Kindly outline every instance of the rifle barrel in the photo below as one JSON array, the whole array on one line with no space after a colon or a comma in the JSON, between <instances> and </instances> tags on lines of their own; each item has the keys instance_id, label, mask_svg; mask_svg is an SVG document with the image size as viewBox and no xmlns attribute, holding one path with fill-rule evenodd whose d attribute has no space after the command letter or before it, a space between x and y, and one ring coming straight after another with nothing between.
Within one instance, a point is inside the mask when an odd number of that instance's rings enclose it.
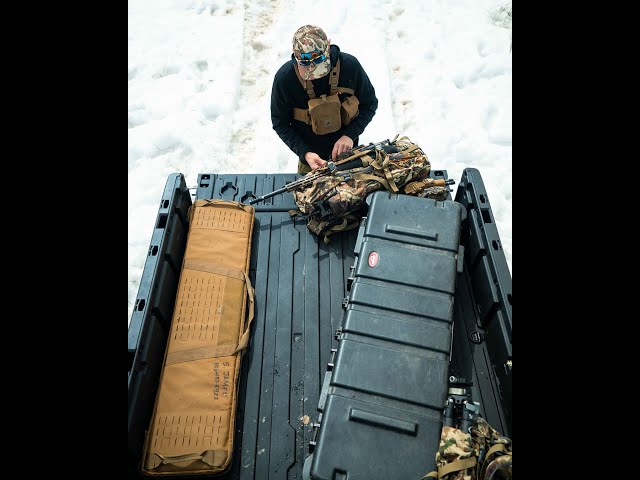
<instances>
[{"instance_id":1,"label":"rifle barrel","mask_svg":"<svg viewBox=\"0 0 640 480\"><path fill-rule=\"evenodd\" d=\"M285 185L285 187L258 197L250 201L249 204L252 205L270 198L276 195L283 193L287 191L287 187Z\"/></svg>"},{"instance_id":2,"label":"rifle barrel","mask_svg":"<svg viewBox=\"0 0 640 480\"><path fill-rule=\"evenodd\" d=\"M251 205L266 200L280 194L297 189L317 179L324 175L328 175L328 172L320 172L307 177L303 177L290 183L279 189L256 198L248 202Z\"/></svg>"}]
</instances>

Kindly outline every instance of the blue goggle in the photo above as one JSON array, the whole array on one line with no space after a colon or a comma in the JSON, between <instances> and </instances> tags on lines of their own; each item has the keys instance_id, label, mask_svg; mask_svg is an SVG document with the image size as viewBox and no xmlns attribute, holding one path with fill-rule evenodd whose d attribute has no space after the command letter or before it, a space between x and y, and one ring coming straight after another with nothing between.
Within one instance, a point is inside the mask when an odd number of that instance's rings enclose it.
<instances>
[{"instance_id":1,"label":"blue goggle","mask_svg":"<svg viewBox=\"0 0 640 480\"><path fill-rule=\"evenodd\" d=\"M300 65L305 66L310 66L312 62L316 65L322 63L326 59L326 55L324 53L316 50L306 53L300 53L300 59L296 59Z\"/></svg>"}]
</instances>

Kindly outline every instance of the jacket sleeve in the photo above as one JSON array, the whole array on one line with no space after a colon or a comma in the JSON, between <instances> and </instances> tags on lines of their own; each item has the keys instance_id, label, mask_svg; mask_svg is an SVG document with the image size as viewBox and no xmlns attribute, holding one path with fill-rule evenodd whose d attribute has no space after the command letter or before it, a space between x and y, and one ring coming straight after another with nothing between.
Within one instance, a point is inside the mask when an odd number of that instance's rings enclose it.
<instances>
[{"instance_id":1,"label":"jacket sleeve","mask_svg":"<svg viewBox=\"0 0 640 480\"><path fill-rule=\"evenodd\" d=\"M359 99L359 115L344 129L343 134L349 137L353 140L360 136L372 119L376 112L378 105L378 100L375 94L375 90L366 73L357 59L354 60L357 62L356 69L354 95Z\"/></svg>"},{"instance_id":2,"label":"jacket sleeve","mask_svg":"<svg viewBox=\"0 0 640 480\"><path fill-rule=\"evenodd\" d=\"M310 151L308 147L300 135L293 127L293 108L290 104L286 102L286 93L284 87L285 82L281 80L280 75L276 75L273 84L271 98L271 116L273 128L285 144L300 158L307 152Z\"/></svg>"}]
</instances>

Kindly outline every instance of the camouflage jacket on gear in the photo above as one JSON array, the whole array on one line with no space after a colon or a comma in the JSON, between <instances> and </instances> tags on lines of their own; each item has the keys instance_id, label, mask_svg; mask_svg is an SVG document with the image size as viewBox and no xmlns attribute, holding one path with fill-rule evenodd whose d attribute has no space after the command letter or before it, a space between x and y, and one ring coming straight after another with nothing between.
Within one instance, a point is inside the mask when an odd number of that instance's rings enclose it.
<instances>
[{"instance_id":1,"label":"camouflage jacket on gear","mask_svg":"<svg viewBox=\"0 0 640 480\"><path fill-rule=\"evenodd\" d=\"M436 464L439 472L431 472L421 478L426 479L432 478L446 480L512 480L512 444L510 439L503 436L489 425L483 417L477 417L470 430L470 434L454 427L444 426L442 432L438 451L436 455Z\"/></svg>"},{"instance_id":2,"label":"camouflage jacket on gear","mask_svg":"<svg viewBox=\"0 0 640 480\"><path fill-rule=\"evenodd\" d=\"M400 151L388 154L381 150L375 150L363 157L367 166L349 171L347 179L339 175L329 175L320 177L303 190L294 192L294 198L300 211L308 216L309 221L307 225L310 231L320 236L324 236L324 241L328 243L330 235L337 231L347 230L358 226L367 195L375 190L385 189L392 192L404 193L402 188L412 182L418 187L411 194L442 200L447 198L449 191L446 187L434 186L426 188L424 182L429 176L431 166L426 154L406 137L391 143Z\"/></svg>"}]
</instances>

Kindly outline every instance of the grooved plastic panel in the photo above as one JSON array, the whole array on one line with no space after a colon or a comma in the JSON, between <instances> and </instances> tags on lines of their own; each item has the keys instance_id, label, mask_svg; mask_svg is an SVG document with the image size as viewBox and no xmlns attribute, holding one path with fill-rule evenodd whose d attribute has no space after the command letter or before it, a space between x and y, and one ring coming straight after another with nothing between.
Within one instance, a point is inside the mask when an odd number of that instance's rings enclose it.
<instances>
[{"instance_id":1,"label":"grooved plastic panel","mask_svg":"<svg viewBox=\"0 0 640 480\"><path fill-rule=\"evenodd\" d=\"M441 303L435 319L407 313L407 306L398 305L393 326L378 310L384 299L367 298L349 316L343 323L342 299L349 296L345 282L355 261L354 250L358 229L336 235L329 246L308 232L303 218L291 218L286 211L296 207L290 192L256 205L250 276L256 291L255 312L251 343L242 361L233 464L230 471L217 479L301 479L314 435L313 425L321 419L318 404L332 349L338 348L335 331L342 326L344 338L366 336L380 352L393 343L446 358L450 343L447 303ZM456 200L477 217L476 227L463 220L462 239L465 249L464 273L456 276L455 301L453 305L454 331L451 373L474 380L474 395L490 423L510 434L510 371L504 368L511 355L511 280L495 229L490 207L478 170L465 169ZM186 211L193 201L181 174L171 175L159 204L158 214L138 294L139 309L134 310L129 327L129 439L128 479L141 479L137 467L149 421L174 307L188 224ZM366 440L374 453L376 443L414 442L426 432L419 425L438 424L440 412L412 403L385 397L393 406L374 409L354 404L350 420L347 411L326 421L349 422L363 429L373 428L389 433ZM294 174L202 174L198 176L196 198L217 198L247 202L300 177ZM498 309L485 318L487 329L482 329L477 304L469 275L479 264L470 260L471 255L490 257L489 267L496 270L486 277L497 279ZM415 225L397 220L375 240L382 243L386 234L408 239L407 243L419 248L435 232L429 228L409 236L406 229L415 230ZM406 463L403 456L387 464L379 461L372 452L365 459L388 473L387 479L399 477L393 473L395 465ZM469 252L469 231L482 238L483 253ZM469 339L474 330L483 334L484 342L474 345ZM384 358L374 360L370 368L385 368ZM377 280L371 276L357 288L366 289L365 283L375 286ZM433 292L433 306L448 292ZM438 445L426 443L425 460ZM445 171L432 171L431 178L447 178ZM415 278L405 281L409 288L417 288ZM416 467L416 479L428 471ZM347 478L346 473L337 471L335 479ZM330 404L338 405L340 396L334 396ZM412 425L418 425L415 436L411 434ZM417 310L420 302L412 302L412 308ZM392 289L405 288L397 282Z\"/></svg>"},{"instance_id":2,"label":"grooved plastic panel","mask_svg":"<svg viewBox=\"0 0 640 480\"><path fill-rule=\"evenodd\" d=\"M375 192L368 197L370 207L364 224L341 334L311 467L311 478L331 480L341 473L348 478L360 475L371 480L419 478L435 468L435 456L442 426L442 412L446 398L452 333L453 309L462 217L466 216L461 204L448 200L443 202L411 196Z\"/></svg>"}]
</instances>

